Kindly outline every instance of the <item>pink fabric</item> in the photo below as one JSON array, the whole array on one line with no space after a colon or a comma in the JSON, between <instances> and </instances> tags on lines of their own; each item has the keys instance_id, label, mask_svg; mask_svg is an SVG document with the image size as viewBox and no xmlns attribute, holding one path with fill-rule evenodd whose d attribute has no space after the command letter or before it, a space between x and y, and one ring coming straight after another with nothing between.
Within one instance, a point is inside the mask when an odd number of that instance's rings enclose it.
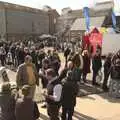
<instances>
[{"instance_id":1,"label":"pink fabric","mask_svg":"<svg viewBox=\"0 0 120 120\"><path fill-rule=\"evenodd\" d=\"M98 46L102 47L102 43L103 35L100 33L92 33L90 36L90 42L93 47L93 54L95 54L97 45L100 45Z\"/></svg>"},{"instance_id":2,"label":"pink fabric","mask_svg":"<svg viewBox=\"0 0 120 120\"><path fill-rule=\"evenodd\" d=\"M88 48L90 44L90 42L89 37L91 36L87 35L84 35L83 38L83 47L84 49L88 49Z\"/></svg>"}]
</instances>

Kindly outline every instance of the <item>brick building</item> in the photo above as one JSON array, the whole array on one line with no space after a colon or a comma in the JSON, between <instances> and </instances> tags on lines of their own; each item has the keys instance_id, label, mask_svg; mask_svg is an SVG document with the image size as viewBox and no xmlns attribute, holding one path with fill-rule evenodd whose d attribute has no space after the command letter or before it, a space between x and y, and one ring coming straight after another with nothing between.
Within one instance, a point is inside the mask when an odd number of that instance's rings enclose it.
<instances>
[{"instance_id":1,"label":"brick building","mask_svg":"<svg viewBox=\"0 0 120 120\"><path fill-rule=\"evenodd\" d=\"M59 15L56 10L52 9L48 11L46 11L38 9L22 6L14 4L12 4L4 2L0 2L0 38L3 40L23 40L31 38L38 36L42 34L54 34L55 30L55 23L54 23L56 19Z\"/></svg>"}]
</instances>

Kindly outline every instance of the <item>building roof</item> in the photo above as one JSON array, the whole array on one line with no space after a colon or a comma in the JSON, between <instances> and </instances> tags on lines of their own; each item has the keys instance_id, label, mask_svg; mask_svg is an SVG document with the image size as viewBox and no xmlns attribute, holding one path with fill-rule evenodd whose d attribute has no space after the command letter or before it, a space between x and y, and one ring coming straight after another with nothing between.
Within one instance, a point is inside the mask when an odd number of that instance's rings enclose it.
<instances>
[{"instance_id":1,"label":"building roof","mask_svg":"<svg viewBox=\"0 0 120 120\"><path fill-rule=\"evenodd\" d=\"M46 12L41 9L34 8L26 6L16 4L5 2L1 2L0 0L0 10L1 8L4 9L2 8L13 10L15 10L27 12L38 13L42 13L40 12L44 13L48 13Z\"/></svg>"},{"instance_id":2,"label":"building roof","mask_svg":"<svg viewBox=\"0 0 120 120\"><path fill-rule=\"evenodd\" d=\"M27 12L36 13L42 13L46 14L51 12L49 11L54 12L58 17L59 15L59 13L55 10L57 9L52 9L48 11L44 11L43 9L34 8L26 6L16 4L5 2L0 1L0 9L6 8L5 9L15 10Z\"/></svg>"},{"instance_id":3,"label":"building roof","mask_svg":"<svg viewBox=\"0 0 120 120\"><path fill-rule=\"evenodd\" d=\"M72 10L67 13L60 16L59 19L66 19L79 18L84 18L83 11L82 9L77 9L79 10ZM97 10L92 8L90 8L89 13L90 18L91 17L95 17L108 16L110 14L111 14L112 9L103 9L99 10L101 9Z\"/></svg>"},{"instance_id":4,"label":"building roof","mask_svg":"<svg viewBox=\"0 0 120 120\"><path fill-rule=\"evenodd\" d=\"M77 18L71 27L70 31L71 29L71 31L74 30L86 30L86 27L85 18ZM91 28L92 26L97 27L101 27L103 25L105 18L105 16L101 16L103 17L91 17L90 20L90 24Z\"/></svg>"}]
</instances>

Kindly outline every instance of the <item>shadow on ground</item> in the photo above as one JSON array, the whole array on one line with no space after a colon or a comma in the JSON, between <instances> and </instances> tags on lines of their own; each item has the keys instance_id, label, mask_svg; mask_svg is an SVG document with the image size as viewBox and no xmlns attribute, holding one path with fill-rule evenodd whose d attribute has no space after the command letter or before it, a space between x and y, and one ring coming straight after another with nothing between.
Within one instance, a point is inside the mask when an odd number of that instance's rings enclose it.
<instances>
[{"instance_id":1,"label":"shadow on ground","mask_svg":"<svg viewBox=\"0 0 120 120\"><path fill-rule=\"evenodd\" d=\"M98 94L103 93L103 91L100 86L93 86L91 81L89 80L87 80L87 83L81 84L79 86L79 90L78 97L89 95L94 94Z\"/></svg>"},{"instance_id":2,"label":"shadow on ground","mask_svg":"<svg viewBox=\"0 0 120 120\"><path fill-rule=\"evenodd\" d=\"M76 120L98 120L96 119L91 117L80 113L76 111L74 113L73 120L75 119ZM42 119L43 120L49 120L48 116L44 115L45 114L40 114L40 120ZM61 113L60 112L60 114L61 114Z\"/></svg>"},{"instance_id":3,"label":"shadow on ground","mask_svg":"<svg viewBox=\"0 0 120 120\"><path fill-rule=\"evenodd\" d=\"M77 118L79 120L98 120L96 119L91 117L80 113L76 111L74 113L74 118Z\"/></svg>"},{"instance_id":4,"label":"shadow on ground","mask_svg":"<svg viewBox=\"0 0 120 120\"><path fill-rule=\"evenodd\" d=\"M99 94L99 96L103 98L104 99L105 99L110 102L113 103L120 103L120 98L113 98L113 97L108 94L110 93L107 93L103 94Z\"/></svg>"}]
</instances>

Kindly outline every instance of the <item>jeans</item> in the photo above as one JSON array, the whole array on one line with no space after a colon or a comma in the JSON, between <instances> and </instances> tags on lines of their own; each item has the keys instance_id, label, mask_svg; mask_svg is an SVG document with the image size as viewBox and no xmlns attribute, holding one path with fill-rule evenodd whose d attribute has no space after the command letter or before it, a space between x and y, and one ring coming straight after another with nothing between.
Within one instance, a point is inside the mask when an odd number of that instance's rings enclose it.
<instances>
[{"instance_id":1,"label":"jeans","mask_svg":"<svg viewBox=\"0 0 120 120\"><path fill-rule=\"evenodd\" d=\"M73 112L74 114L74 107L68 108L62 107L62 120L72 120Z\"/></svg>"}]
</instances>

